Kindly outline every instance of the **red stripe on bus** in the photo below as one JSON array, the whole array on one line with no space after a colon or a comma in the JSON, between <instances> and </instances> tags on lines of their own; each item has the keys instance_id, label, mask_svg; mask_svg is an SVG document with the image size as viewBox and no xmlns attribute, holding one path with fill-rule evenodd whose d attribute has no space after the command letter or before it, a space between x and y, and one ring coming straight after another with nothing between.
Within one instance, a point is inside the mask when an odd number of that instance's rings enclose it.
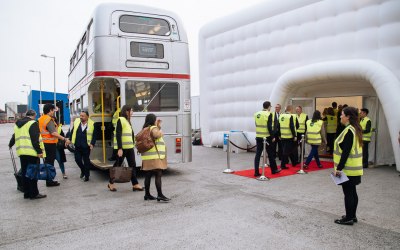
<instances>
[{"instance_id":1,"label":"red stripe on bus","mask_svg":"<svg viewBox=\"0 0 400 250\"><path fill-rule=\"evenodd\" d=\"M166 78L185 79L190 79L190 75L186 74L174 74L158 73L154 73L134 72L126 72L106 71L98 71L94 73L95 78L96 77L112 76L117 77L136 77L155 78Z\"/></svg>"}]
</instances>

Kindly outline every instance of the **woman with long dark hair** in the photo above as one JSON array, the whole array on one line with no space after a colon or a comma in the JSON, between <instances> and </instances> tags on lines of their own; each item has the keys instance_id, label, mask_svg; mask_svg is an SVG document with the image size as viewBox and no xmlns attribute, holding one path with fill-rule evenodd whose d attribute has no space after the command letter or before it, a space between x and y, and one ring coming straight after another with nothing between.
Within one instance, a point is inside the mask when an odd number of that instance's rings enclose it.
<instances>
[{"instance_id":1,"label":"woman with long dark hair","mask_svg":"<svg viewBox=\"0 0 400 250\"><path fill-rule=\"evenodd\" d=\"M162 192L162 183L161 178L163 170L167 169L166 148L163 138L163 133L161 130L161 120L157 120L157 117L153 114L148 114L145 119L145 122L143 126L143 129L147 128L150 129L150 135L154 140L155 146L149 150L141 154L142 160L142 169L145 173L145 193L144 200L153 200L157 199L157 201L169 201L170 199L164 196ZM153 197L150 193L150 186L151 178L154 173L155 177L155 183L157 191L157 198Z\"/></svg>"},{"instance_id":2,"label":"woman with long dark hair","mask_svg":"<svg viewBox=\"0 0 400 250\"><path fill-rule=\"evenodd\" d=\"M342 172L349 178L349 180L341 184L343 189L345 204L346 214L339 219L333 221L338 224L353 225L353 223L358 221L356 215L358 203L358 197L355 186L361 183L361 176L363 175L362 156L362 130L359 122L358 109L351 107L347 107L342 110L341 119L341 123L346 127L334 142L334 150L333 154L334 166L334 176L340 176Z\"/></svg>"},{"instance_id":3,"label":"woman with long dark hair","mask_svg":"<svg viewBox=\"0 0 400 250\"><path fill-rule=\"evenodd\" d=\"M306 139L307 143L311 145L311 150L309 154L303 167L307 169L313 157L314 157L319 168L323 167L319 160L318 149L323 141L326 145L325 131L320 111L316 110L315 112L314 110L313 116L311 120L307 120L306 125L307 129L306 130Z\"/></svg>"},{"instance_id":4,"label":"woman with long dark hair","mask_svg":"<svg viewBox=\"0 0 400 250\"><path fill-rule=\"evenodd\" d=\"M133 191L143 191L143 189L138 183L136 176L136 166L134 148L134 135L132 127L130 122L130 118L133 112L131 107L127 105L124 105L121 110L120 115L117 122L114 134L114 149L117 149L117 159L113 166L121 166L125 157L126 157L128 164L132 169L132 174L131 178L132 188ZM110 191L117 191L117 190L114 184L114 180L110 176L108 187Z\"/></svg>"}]
</instances>

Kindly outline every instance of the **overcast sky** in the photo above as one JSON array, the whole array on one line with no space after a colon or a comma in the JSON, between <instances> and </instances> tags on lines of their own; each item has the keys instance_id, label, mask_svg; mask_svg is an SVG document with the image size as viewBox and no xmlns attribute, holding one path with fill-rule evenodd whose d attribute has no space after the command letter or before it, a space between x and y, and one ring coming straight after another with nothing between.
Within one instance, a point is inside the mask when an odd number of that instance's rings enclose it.
<instances>
[{"instance_id":1,"label":"overcast sky","mask_svg":"<svg viewBox=\"0 0 400 250\"><path fill-rule=\"evenodd\" d=\"M198 32L201 27L211 21L247 8L265 0L134 0L103 1L99 0L0 0L0 30L1 34L0 45L0 71L1 75L0 108L4 110L5 102L15 102L27 103L27 93L30 87L23 87L22 84L30 84L33 89L39 90L39 74L29 72L30 69L41 71L42 79L42 91L53 91L53 60L40 57L41 53L56 57L56 72L57 92L67 93L68 89L69 58L75 48L85 28L94 9L99 3L106 2L131 3L153 6L172 11L179 15L183 21L188 34L191 61L192 95L199 95L198 74Z\"/></svg>"}]
</instances>

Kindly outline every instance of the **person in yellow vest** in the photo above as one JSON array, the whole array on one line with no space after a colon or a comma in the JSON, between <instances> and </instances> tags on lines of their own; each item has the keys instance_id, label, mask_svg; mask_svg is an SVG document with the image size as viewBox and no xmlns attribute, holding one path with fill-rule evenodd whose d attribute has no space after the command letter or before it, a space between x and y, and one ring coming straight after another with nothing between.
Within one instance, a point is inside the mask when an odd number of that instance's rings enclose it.
<instances>
[{"instance_id":1,"label":"person in yellow vest","mask_svg":"<svg viewBox=\"0 0 400 250\"><path fill-rule=\"evenodd\" d=\"M85 182L89 181L90 173L90 153L95 145L96 141L96 133L94 123L89 117L89 111L81 111L80 118L75 118L73 125L70 129L69 137L70 141L75 147L74 155L75 161L79 167L81 171L80 178Z\"/></svg>"},{"instance_id":2,"label":"person in yellow vest","mask_svg":"<svg viewBox=\"0 0 400 250\"><path fill-rule=\"evenodd\" d=\"M297 142L296 147L299 147L300 148L300 152L296 148L296 152L299 152L297 158L297 159L301 159L301 143L302 135L306 136L305 135L307 127L306 128L306 123L308 120L308 115L302 112L302 108L301 106L297 106L296 109L296 115L299 125L298 129L297 130ZM303 153L305 152L305 148L303 148Z\"/></svg>"},{"instance_id":3,"label":"person in yellow vest","mask_svg":"<svg viewBox=\"0 0 400 250\"><path fill-rule=\"evenodd\" d=\"M337 102L332 102L332 105L331 103L334 113L334 115L337 116L339 111L338 109L338 105Z\"/></svg>"},{"instance_id":4,"label":"person in yellow vest","mask_svg":"<svg viewBox=\"0 0 400 250\"><path fill-rule=\"evenodd\" d=\"M131 107L128 105L124 105L121 110L114 133L114 149L118 149L117 154L118 158L114 164L114 167L121 166L123 162L125 157L126 157L129 167L133 168L131 177L132 189L134 191L143 191L143 188L139 184L136 177L136 165L134 149L134 133L130 122L130 118L133 112ZM117 191L117 190L114 184L114 180L110 177L108 187L110 191Z\"/></svg>"},{"instance_id":5,"label":"person in yellow vest","mask_svg":"<svg viewBox=\"0 0 400 250\"><path fill-rule=\"evenodd\" d=\"M309 154L303 167L307 169L313 157L315 159L318 167L321 168L323 167L319 159L318 150L319 146L324 142L326 145L325 131L320 111L316 110L317 111L314 111L312 119L307 121L306 124L306 139L307 143L311 145L311 150Z\"/></svg>"},{"instance_id":6,"label":"person in yellow vest","mask_svg":"<svg viewBox=\"0 0 400 250\"><path fill-rule=\"evenodd\" d=\"M162 191L162 183L161 179L163 170L167 169L166 146L163 137L163 133L161 130L161 120L158 120L154 114L148 114L145 119L144 123L143 128L150 127L151 135L155 142L155 146L149 150L141 154L142 162L142 169L145 173L145 193L144 200L152 200L157 199L157 201L169 201L170 198L165 197ZM150 193L150 188L151 178L154 173L155 177L155 183L157 191L157 198L153 197Z\"/></svg>"},{"instance_id":7,"label":"person in yellow vest","mask_svg":"<svg viewBox=\"0 0 400 250\"><path fill-rule=\"evenodd\" d=\"M117 108L113 115L112 122L112 123L113 126L114 132L117 124L118 118L119 120L120 110L121 112L120 108ZM115 161L117 158L117 151L118 151L117 149L113 149L113 152L111 157L107 159L110 161Z\"/></svg>"},{"instance_id":8,"label":"person in yellow vest","mask_svg":"<svg viewBox=\"0 0 400 250\"><path fill-rule=\"evenodd\" d=\"M281 165L281 169L289 169L286 165L289 161L289 157L293 167L297 165L297 152L294 151L298 148L296 147L297 141L297 133L296 131L299 126L298 121L295 114L292 114L293 108L291 105L288 105L285 110L285 113L280 115L278 127L278 134L281 140L282 144L283 151Z\"/></svg>"},{"instance_id":9,"label":"person in yellow vest","mask_svg":"<svg viewBox=\"0 0 400 250\"><path fill-rule=\"evenodd\" d=\"M273 129L274 117L272 113L270 112L271 104L268 100L263 103L263 110L259 111L254 114L254 117L256 129L256 145L257 145L255 158L254 161L254 177L260 176L259 169L260 158L264 148L263 143L263 139L265 136L267 140L266 149L270 165L272 175L281 172L277 168L275 157L275 134Z\"/></svg>"},{"instance_id":10,"label":"person in yellow vest","mask_svg":"<svg viewBox=\"0 0 400 250\"><path fill-rule=\"evenodd\" d=\"M361 176L363 175L362 156L362 129L359 122L358 109L351 107L347 107L342 110L341 121L346 127L337 138L334 143L333 162L334 160L334 175L339 176L343 173L350 179L342 184L341 183L344 195L346 214L339 219L333 221L338 224L353 225L353 223L358 221L356 215L358 203L358 197L356 189L356 186L361 183Z\"/></svg>"},{"instance_id":11,"label":"person in yellow vest","mask_svg":"<svg viewBox=\"0 0 400 250\"><path fill-rule=\"evenodd\" d=\"M362 129L363 139L363 168L368 168L369 152L369 144L371 140L372 130L372 124L370 118L368 117L369 111L368 109L364 108L363 107L360 111L360 119L361 117L360 124Z\"/></svg>"},{"instance_id":12,"label":"person in yellow vest","mask_svg":"<svg viewBox=\"0 0 400 250\"><path fill-rule=\"evenodd\" d=\"M54 166L54 162L56 158L57 144L59 139L67 143L69 140L57 133L57 128L54 118L55 106L49 103L44 105L43 110L43 115L38 119L40 131L45 148L46 154L45 163ZM58 186L61 184L57 181L51 180L53 181L46 181L46 186L50 187L54 186Z\"/></svg>"},{"instance_id":13,"label":"person in yellow vest","mask_svg":"<svg viewBox=\"0 0 400 250\"><path fill-rule=\"evenodd\" d=\"M30 164L37 164L39 159L45 157L45 152L38 124L35 120L36 116L36 112L33 110L28 110L25 117L19 120L15 124L14 129L14 133L9 143L10 149L15 143L16 147L17 154L20 158L22 175L23 176L24 198L27 199L38 199L47 197L46 195L40 194L38 188L37 184L37 180L32 180L26 177L27 166Z\"/></svg>"},{"instance_id":14,"label":"person in yellow vest","mask_svg":"<svg viewBox=\"0 0 400 250\"><path fill-rule=\"evenodd\" d=\"M65 143L62 142L64 141L59 140L57 144L56 159L56 160L58 163L63 176L63 179L67 179L68 178L65 172L65 168L64 163L66 162L65 147ZM61 136L65 137L65 135L62 129L62 125L58 120L56 117L53 117L57 127L57 131Z\"/></svg>"},{"instance_id":15,"label":"person in yellow vest","mask_svg":"<svg viewBox=\"0 0 400 250\"><path fill-rule=\"evenodd\" d=\"M335 139L335 136L337 128L337 116L335 116L334 111L335 110L331 107L330 106L327 110L327 113L324 119L322 120L326 121L327 142L327 153L332 154L333 152L333 143Z\"/></svg>"}]
</instances>

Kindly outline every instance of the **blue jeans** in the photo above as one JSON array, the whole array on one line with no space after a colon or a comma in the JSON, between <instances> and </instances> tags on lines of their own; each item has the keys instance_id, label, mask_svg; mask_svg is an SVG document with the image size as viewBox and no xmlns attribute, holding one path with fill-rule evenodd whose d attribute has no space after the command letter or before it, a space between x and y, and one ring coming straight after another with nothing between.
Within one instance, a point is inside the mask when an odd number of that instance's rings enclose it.
<instances>
[{"instance_id":1,"label":"blue jeans","mask_svg":"<svg viewBox=\"0 0 400 250\"><path fill-rule=\"evenodd\" d=\"M58 163L60 167L62 174L66 174L65 173L64 163L62 162L59 150L57 148L56 153L56 160Z\"/></svg>"},{"instance_id":2,"label":"blue jeans","mask_svg":"<svg viewBox=\"0 0 400 250\"><path fill-rule=\"evenodd\" d=\"M318 149L319 145L311 145L311 150L309 154L305 163L305 165L309 165L309 164L311 161L313 157L314 157L318 166L321 165L319 158L318 151Z\"/></svg>"}]
</instances>

